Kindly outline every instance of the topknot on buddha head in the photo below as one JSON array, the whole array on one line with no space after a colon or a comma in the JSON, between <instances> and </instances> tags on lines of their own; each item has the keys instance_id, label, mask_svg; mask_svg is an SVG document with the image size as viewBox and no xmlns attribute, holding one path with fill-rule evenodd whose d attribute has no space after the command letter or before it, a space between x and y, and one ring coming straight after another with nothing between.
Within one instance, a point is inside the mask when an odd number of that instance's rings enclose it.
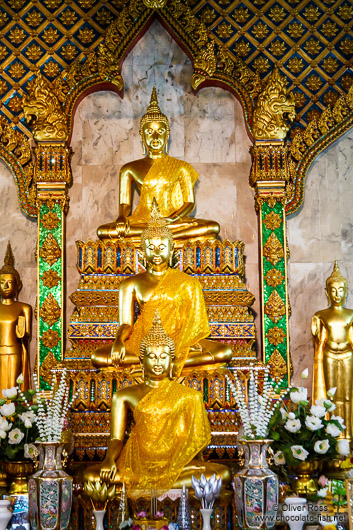
<instances>
[{"instance_id":1,"label":"topknot on buddha head","mask_svg":"<svg viewBox=\"0 0 353 530\"><path fill-rule=\"evenodd\" d=\"M168 347L170 351L171 358L174 359L175 355L175 343L173 339L166 333L163 327L158 309L156 309L155 315L153 321L152 327L148 333L142 340L140 344L140 357L142 360L146 352L147 348L153 349L153 347L157 347L162 346Z\"/></svg>"},{"instance_id":2,"label":"topknot on buddha head","mask_svg":"<svg viewBox=\"0 0 353 530\"><path fill-rule=\"evenodd\" d=\"M7 248L4 260L4 264L0 270L0 275L13 275L16 280L18 290L22 287L22 283L20 279L20 276L18 272L15 268L14 266L15 262L10 242L9 240L8 243Z\"/></svg>"},{"instance_id":3,"label":"topknot on buddha head","mask_svg":"<svg viewBox=\"0 0 353 530\"><path fill-rule=\"evenodd\" d=\"M157 122L163 123L165 125L168 137L170 132L169 123L167 116L162 113L158 104L156 89L154 84L152 91L150 102L146 113L142 116L140 124L140 129L139 131L142 138L143 138L143 128L146 123Z\"/></svg>"},{"instance_id":4,"label":"topknot on buddha head","mask_svg":"<svg viewBox=\"0 0 353 530\"><path fill-rule=\"evenodd\" d=\"M344 284L345 289L347 289L348 285L347 280L341 273L338 264L337 259L334 263L333 271L332 271L331 275L327 278L326 283L326 288L329 288L330 284L334 283L335 282L339 282Z\"/></svg>"},{"instance_id":5,"label":"topknot on buddha head","mask_svg":"<svg viewBox=\"0 0 353 530\"><path fill-rule=\"evenodd\" d=\"M165 220L161 215L157 202L155 198L153 198L150 218L148 222L147 228L142 232L141 237L141 245L143 250L145 250L146 241L158 237L163 238L167 238L170 244L171 249L173 246L173 237L172 233L169 229Z\"/></svg>"}]
</instances>

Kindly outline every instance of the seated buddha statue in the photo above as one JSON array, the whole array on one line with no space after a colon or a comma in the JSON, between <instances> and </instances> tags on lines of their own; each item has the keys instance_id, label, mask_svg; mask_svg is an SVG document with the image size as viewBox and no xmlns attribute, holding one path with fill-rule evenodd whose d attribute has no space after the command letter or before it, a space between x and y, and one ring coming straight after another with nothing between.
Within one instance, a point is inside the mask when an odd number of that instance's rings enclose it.
<instances>
[{"instance_id":1,"label":"seated buddha statue","mask_svg":"<svg viewBox=\"0 0 353 530\"><path fill-rule=\"evenodd\" d=\"M96 349L91 358L93 365L98 368L139 365L139 352L140 342L150 329L157 307L160 313L164 329L174 339L175 347L174 376L179 376L184 366L216 365L225 364L232 359L232 350L228 345L207 339L210 332L202 289L197 279L179 270L171 268L170 264L173 254L173 236L159 210L156 201L154 201L149 222L141 237L141 247L146 259L146 271L127 278L121 282L119 292L119 327L113 344L105 345ZM135 302L140 309L140 314L134 324L134 314Z\"/></svg>"},{"instance_id":2,"label":"seated buddha statue","mask_svg":"<svg viewBox=\"0 0 353 530\"><path fill-rule=\"evenodd\" d=\"M22 287L22 283L18 272L14 266L14 258L10 243L8 245L3 266L0 270L0 385L0 397L2 397L2 390L16 386L16 380L22 372L23 378L22 390L27 391L29 387L30 377L30 371L28 349L28 342L31 336L32 310L30 305L17 300L18 294Z\"/></svg>"},{"instance_id":3,"label":"seated buddha statue","mask_svg":"<svg viewBox=\"0 0 353 530\"><path fill-rule=\"evenodd\" d=\"M110 441L104 461L85 470L84 481L94 481L98 479L106 483L125 484L129 497L149 496L152 488L161 494L172 488L181 488L184 482L186 487L191 488L192 474L199 479L202 473L209 477L214 473L222 477L224 485L229 484L231 477L230 471L225 465L205 462L197 456L211 441L211 431L201 392L180 384L170 378L173 372L173 363L175 359L175 342L164 330L157 309L151 328L140 344L139 359L142 367L143 383L125 388L115 393L112 400ZM129 410L133 413L134 422L128 441L124 444Z\"/></svg>"},{"instance_id":4,"label":"seated buddha statue","mask_svg":"<svg viewBox=\"0 0 353 530\"><path fill-rule=\"evenodd\" d=\"M169 136L169 124L168 119L161 111L158 105L156 90L154 86L147 113L142 117L140 125L140 133L146 155L145 157L125 164L121 169L119 179L119 214L116 221L100 226L97 231L98 237L102 239L125 239L132 242L139 243L141 235L147 226L151 211L153 198L157 200L162 215L165 219L176 241L214 239L219 232L220 228L217 222L194 218L189 216L195 206L194 185L198 178L198 172L187 162L173 158L167 154L167 147ZM140 191L140 202L131 215L133 183Z\"/></svg>"}]
</instances>

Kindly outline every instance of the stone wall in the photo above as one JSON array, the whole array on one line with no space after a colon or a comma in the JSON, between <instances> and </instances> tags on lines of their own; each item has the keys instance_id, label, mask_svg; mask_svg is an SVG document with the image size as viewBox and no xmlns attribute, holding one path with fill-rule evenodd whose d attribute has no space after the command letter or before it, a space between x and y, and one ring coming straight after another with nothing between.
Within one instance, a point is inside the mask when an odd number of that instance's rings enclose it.
<instances>
[{"instance_id":1,"label":"stone wall","mask_svg":"<svg viewBox=\"0 0 353 530\"><path fill-rule=\"evenodd\" d=\"M6 251L8 241L10 240L15 260L15 266L19 273L23 284L23 288L19 294L19 300L31 304L34 311L37 294L36 267L35 255L37 240L37 225L36 221L30 220L23 215L20 209L15 182L9 168L2 162L0 162L0 269L2 266ZM33 369L36 350L36 340L37 334L36 321L33 315L32 336L32 340L30 344L31 366Z\"/></svg>"},{"instance_id":2,"label":"stone wall","mask_svg":"<svg viewBox=\"0 0 353 530\"><path fill-rule=\"evenodd\" d=\"M347 306L353 307L353 210L351 201L353 200L352 172L353 160L353 131L350 131L334 145L327 149L314 163L307 176L304 205L294 216L287 221L289 247L291 255L289 263L289 292L292 309L292 316L290 320L291 348L294 367L295 381L299 381L300 373L305 367L312 368L314 348L311 332L311 317L317 311L328 306L324 289L326 280L331 273L334 260L338 259L342 274L347 277L349 290Z\"/></svg>"}]
</instances>

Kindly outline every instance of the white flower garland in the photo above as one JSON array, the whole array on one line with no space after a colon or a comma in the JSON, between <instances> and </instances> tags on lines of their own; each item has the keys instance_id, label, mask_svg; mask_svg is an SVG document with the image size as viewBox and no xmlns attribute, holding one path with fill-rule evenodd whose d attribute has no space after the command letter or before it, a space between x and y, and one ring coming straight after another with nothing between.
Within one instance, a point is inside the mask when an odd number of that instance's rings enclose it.
<instances>
[{"instance_id":1,"label":"white flower garland","mask_svg":"<svg viewBox=\"0 0 353 530\"><path fill-rule=\"evenodd\" d=\"M76 398L76 393L69 402L69 388L66 382L66 369L63 369L59 385L56 389L57 383L55 376L53 379L50 390L50 398L46 400L45 392L40 390L36 373L33 375L38 401L38 409L35 420L38 428L41 442L52 442L56 443L60 442L64 423L69 409Z\"/></svg>"},{"instance_id":2,"label":"white flower garland","mask_svg":"<svg viewBox=\"0 0 353 530\"><path fill-rule=\"evenodd\" d=\"M244 430L244 437L252 439L260 439L268 437L268 429L269 423L274 413L282 402L281 396L274 403L274 399L279 391L282 380L277 383L269 379L269 369L267 366L264 371L264 380L262 397L258 392L259 387L258 376L258 371L250 364L250 377L248 391L248 403L245 402L244 394L241 382L235 372L235 386L228 375L225 376L237 403Z\"/></svg>"}]
</instances>

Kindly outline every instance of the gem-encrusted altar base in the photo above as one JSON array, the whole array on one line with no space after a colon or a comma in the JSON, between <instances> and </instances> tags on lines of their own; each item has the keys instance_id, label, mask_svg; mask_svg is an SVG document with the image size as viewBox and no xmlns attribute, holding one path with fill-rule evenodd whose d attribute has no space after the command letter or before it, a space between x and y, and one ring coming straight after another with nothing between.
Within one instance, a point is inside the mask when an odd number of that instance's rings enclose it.
<instances>
[{"instance_id":1,"label":"gem-encrusted altar base","mask_svg":"<svg viewBox=\"0 0 353 530\"><path fill-rule=\"evenodd\" d=\"M62 363L51 362L49 354L41 369L41 376L49 381L51 369L68 368L71 393L78 391L78 399L70 417L75 440L74 462L82 464L103 459L109 437L111 400L114 393L121 388L142 382L139 376L126 370L111 368L104 370L94 369L89 358L97 347L112 342L119 325L119 286L123 279L144 270L143 257L136 246L110 241L77 242L77 266L80 276L78 288L70 297L75 306L68 328L72 348L66 351ZM180 382L202 392L213 432L212 444L206 451L205 458L218 459L232 459L235 454L235 440L238 422L234 400L225 377L227 372L233 379L233 371L237 371L246 388L250 362L262 370L262 363L258 362L253 347L255 336L254 318L251 309L255 297L247 290L244 280L244 244L239 241L234 242L213 240L186 244L174 252L175 267L196 277L202 284L211 332L210 338L228 343L235 353L228 369L211 367L191 368L183 371Z\"/></svg>"}]
</instances>

